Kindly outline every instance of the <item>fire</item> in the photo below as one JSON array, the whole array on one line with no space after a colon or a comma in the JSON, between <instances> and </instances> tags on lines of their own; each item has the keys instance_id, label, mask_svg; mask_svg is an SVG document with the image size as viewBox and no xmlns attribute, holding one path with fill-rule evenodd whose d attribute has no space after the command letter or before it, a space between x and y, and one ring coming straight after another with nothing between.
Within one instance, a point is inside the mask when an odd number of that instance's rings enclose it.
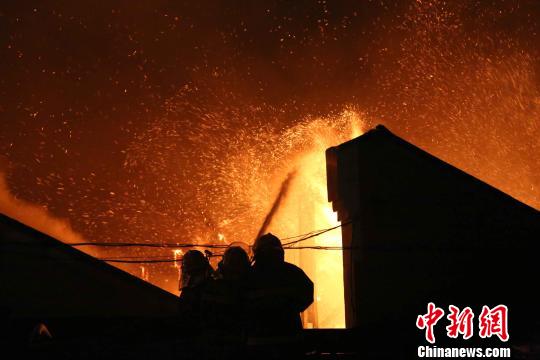
<instances>
[{"instance_id":1,"label":"fire","mask_svg":"<svg viewBox=\"0 0 540 360\"><path fill-rule=\"evenodd\" d=\"M179 263L181 260L181 258L184 254L183 250L179 249L174 249L176 250L172 250L174 261L174 267L180 270L181 267Z\"/></svg>"},{"instance_id":2,"label":"fire","mask_svg":"<svg viewBox=\"0 0 540 360\"><path fill-rule=\"evenodd\" d=\"M301 267L315 283L315 304L305 313L304 320L306 327L335 328L344 327L343 268L343 261L341 251L300 249L302 250L287 250L287 260ZM298 171L298 177L293 185L291 199L276 220L278 224L295 219L296 224L289 224L291 230L296 227L296 232L290 233L305 233L318 229L323 229L333 227L339 224L336 217L326 199L326 185L324 149L316 148L309 153L299 158L300 167ZM339 228L299 244L301 245L341 246L341 232Z\"/></svg>"},{"instance_id":3,"label":"fire","mask_svg":"<svg viewBox=\"0 0 540 360\"><path fill-rule=\"evenodd\" d=\"M270 210L281 187L288 174L294 173L285 196L268 225L267 232L272 232L287 243L289 237L340 225L327 198L325 150L362 134L364 124L363 117L358 111L346 110L337 115L323 118L307 118L298 125L276 134L267 133L246 137L243 146L216 164L222 182L215 192L219 195L215 202L220 204L219 208L208 207L206 215L211 219L195 238L197 243L234 243L239 242L252 243L263 221ZM341 328L345 326L342 253L338 250L287 249L286 260L302 268L315 283L315 302L304 314L304 326L319 328ZM341 246L341 230L339 228L297 244L301 246ZM173 250L174 259L178 259L184 253L180 250ZM249 142L251 137L265 138L265 141ZM175 262L175 268L180 266Z\"/></svg>"},{"instance_id":4,"label":"fire","mask_svg":"<svg viewBox=\"0 0 540 360\"><path fill-rule=\"evenodd\" d=\"M140 274L140 278L146 281L149 281L149 275L148 271L145 266L140 266L140 270L141 270Z\"/></svg>"},{"instance_id":5,"label":"fire","mask_svg":"<svg viewBox=\"0 0 540 360\"><path fill-rule=\"evenodd\" d=\"M259 63L262 57L240 52L238 56L219 60L221 70L208 80L199 66L147 67L159 69L160 76L148 76L149 81L168 78L160 73L168 68L194 71L183 86L178 86L178 76L169 76L173 84L143 87L133 80L137 95L127 98L159 101L172 90L156 93L156 89L179 89L178 93L167 99L157 113L146 100L139 103L149 113L132 118L133 104L122 95L119 109L107 114L101 101L73 104L73 113L91 120L101 112L118 120L127 114L130 120L105 122L105 138L95 163L104 162L97 172L92 163L84 161L95 149L75 140L79 136L91 140L100 124L95 121L71 121L67 113L55 114L55 101L32 102L40 96L30 96L17 107L25 117L6 121L2 156L12 163L17 188L10 189L0 167L0 212L68 243L93 239L100 242L209 243L252 242L285 177L294 170L296 175L268 230L283 238L333 226L338 223L326 199L324 150L362 134L363 117L353 109L323 118L300 118L309 113L326 113L352 102L404 138L446 161L536 208L540 207L538 154L540 150L540 93L538 89L538 51L530 44L536 44L534 21L516 21L529 15L527 6L477 6L475 1L412 1L393 21L390 27L384 17L370 24L369 17L344 16L342 27L330 25L324 35L316 25L314 34L291 19L290 25L303 31L305 38L293 36L282 44L271 64ZM340 327L344 325L342 290L342 261L340 251L308 250L287 250L287 259L303 268L316 283L316 303L305 315L306 327ZM179 289L170 280L179 274L182 250L138 248L109 249L85 247L81 250L105 258L111 256L163 257L174 261L141 266L114 263L119 267L177 294ZM341 245L340 229L306 241L303 245ZM274 67L279 65L282 74L294 74L287 82L274 81ZM88 93L108 93L112 105L117 99L104 85L108 81L94 81L104 88ZM372 32L356 32L359 19L362 26L372 24ZM286 57L283 46L299 46ZM73 225L54 216L54 210L71 221ZM40 76L46 76L41 63L36 62ZM50 205L51 212L29 201ZM33 56L17 57L18 65ZM32 90L51 92L47 87L38 86ZM331 35L336 41L317 41ZM36 107L52 108L39 114ZM471 13L477 14L480 21L473 21ZM254 89L249 79L258 79ZM51 110L50 119L41 116ZM33 121L26 120L28 110Z\"/></svg>"},{"instance_id":6,"label":"fire","mask_svg":"<svg viewBox=\"0 0 540 360\"><path fill-rule=\"evenodd\" d=\"M300 151L292 155L283 174L287 174L287 171L296 170L296 175L290 186L287 197L270 225L269 230L283 237L306 233L339 225L337 217L327 199L325 149L360 135L362 123L359 113L345 112L337 119L319 119L310 123L306 132L310 138L306 139L308 144ZM305 327L328 328L340 328L345 327L343 269L342 251L336 250L298 249L300 250L286 250L286 259L302 268L315 283L315 302L304 314L304 323ZM341 246L341 229L338 228L298 244L302 246ZM333 121L341 121L348 126L340 131L327 128L328 123Z\"/></svg>"}]
</instances>

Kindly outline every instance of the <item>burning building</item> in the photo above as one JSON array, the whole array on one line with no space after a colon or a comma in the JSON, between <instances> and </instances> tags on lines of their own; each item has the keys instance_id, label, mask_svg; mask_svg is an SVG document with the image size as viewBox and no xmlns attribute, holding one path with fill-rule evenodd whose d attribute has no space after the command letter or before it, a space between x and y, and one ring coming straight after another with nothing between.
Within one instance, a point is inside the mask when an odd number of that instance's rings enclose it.
<instances>
[{"instance_id":1,"label":"burning building","mask_svg":"<svg viewBox=\"0 0 540 360\"><path fill-rule=\"evenodd\" d=\"M328 191L329 198L342 223L346 313L347 327L358 329L369 338L418 346L423 342L423 333L415 330L415 318L424 312L429 301L445 309L452 304L459 307L469 306L479 312L483 305L493 306L503 304L508 305L510 333L514 340L525 339L531 336L540 323L540 319L534 309L540 299L533 287L540 273L537 266L540 234L540 213L497 189L433 156L398 137L381 125L363 135L326 151ZM443 325L437 330L445 331Z\"/></svg>"},{"instance_id":2,"label":"burning building","mask_svg":"<svg viewBox=\"0 0 540 360\"><path fill-rule=\"evenodd\" d=\"M342 226L343 266L346 330L307 330L308 345L320 351L362 353L366 344L379 356L385 352L402 355L404 348L395 344L416 346L423 340L421 331L415 329L415 317L424 311L428 301L443 307L453 305L478 309L485 305L506 304L510 313L510 333L513 340L529 342L540 321L532 310L539 299L531 285L539 272L535 266L538 246L535 241L540 237L540 215L538 211L433 156L398 137L381 125L359 137L326 150L328 196ZM133 353L133 328L147 332L142 339L145 346L152 342L150 332L160 336L159 348L144 349L156 354L172 347L179 338L177 328L171 321L176 321L176 297L156 287L3 215L0 219L1 310L4 319L20 326L33 326L42 322L49 326L53 335L65 339L70 332L77 331L86 339L118 332L131 350L122 349L124 355ZM324 266L328 258L296 259L291 259L306 266ZM394 343L391 347L371 346L382 341ZM305 317L317 320L317 308ZM334 272L334 278L341 278L341 272ZM179 354L176 348L169 353ZM181 352L189 351L188 345Z\"/></svg>"}]
</instances>

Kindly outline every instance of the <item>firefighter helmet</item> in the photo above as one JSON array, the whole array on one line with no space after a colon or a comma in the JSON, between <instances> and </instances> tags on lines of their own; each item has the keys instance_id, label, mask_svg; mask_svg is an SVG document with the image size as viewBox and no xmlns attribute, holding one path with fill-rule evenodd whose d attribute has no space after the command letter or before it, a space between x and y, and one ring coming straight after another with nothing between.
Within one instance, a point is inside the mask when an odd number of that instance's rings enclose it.
<instances>
[{"instance_id":1,"label":"firefighter helmet","mask_svg":"<svg viewBox=\"0 0 540 360\"><path fill-rule=\"evenodd\" d=\"M284 254L284 250L282 245L280 239L271 233L267 233L256 240L253 246L254 259L257 261L257 258L270 258L279 259L283 260Z\"/></svg>"},{"instance_id":2,"label":"firefighter helmet","mask_svg":"<svg viewBox=\"0 0 540 360\"><path fill-rule=\"evenodd\" d=\"M224 253L221 265L221 270L225 278L235 279L239 279L246 275L249 270L250 266L250 261L248 255L245 250L241 247L237 246L231 246Z\"/></svg>"},{"instance_id":3,"label":"firefighter helmet","mask_svg":"<svg viewBox=\"0 0 540 360\"><path fill-rule=\"evenodd\" d=\"M209 265L208 259L205 257L203 253L197 250L189 250L184 254L182 262L182 273L194 273L202 271L208 269Z\"/></svg>"}]
</instances>

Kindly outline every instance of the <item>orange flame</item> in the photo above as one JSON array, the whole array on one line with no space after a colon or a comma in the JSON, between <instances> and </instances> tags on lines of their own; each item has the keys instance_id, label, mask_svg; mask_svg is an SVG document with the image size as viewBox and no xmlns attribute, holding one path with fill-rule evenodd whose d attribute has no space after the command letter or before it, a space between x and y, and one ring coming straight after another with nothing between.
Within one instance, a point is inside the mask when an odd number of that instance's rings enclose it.
<instances>
[{"instance_id":1,"label":"orange flame","mask_svg":"<svg viewBox=\"0 0 540 360\"><path fill-rule=\"evenodd\" d=\"M289 194L270 225L270 231L286 236L306 233L316 230L329 228L338 225L337 217L327 199L325 150L329 147L334 146L362 134L362 120L358 112L346 111L336 119L319 119L309 123L309 145L304 150L292 157L288 164L289 169L296 169L297 174L289 189ZM345 328L343 269L342 251L336 250L321 250L304 249L300 250L287 250L286 259L302 268L315 283L315 302L304 314L304 323L305 327L328 328ZM299 244L305 246L341 246L341 229L338 228ZM347 124L348 132L339 132L327 127L329 121L341 121Z\"/></svg>"},{"instance_id":2,"label":"orange flame","mask_svg":"<svg viewBox=\"0 0 540 360\"><path fill-rule=\"evenodd\" d=\"M184 254L183 250L179 249L174 249L176 250L172 250L174 261L173 266L174 264L174 267L180 270L181 269L181 265L179 263L181 260L181 258Z\"/></svg>"}]
</instances>

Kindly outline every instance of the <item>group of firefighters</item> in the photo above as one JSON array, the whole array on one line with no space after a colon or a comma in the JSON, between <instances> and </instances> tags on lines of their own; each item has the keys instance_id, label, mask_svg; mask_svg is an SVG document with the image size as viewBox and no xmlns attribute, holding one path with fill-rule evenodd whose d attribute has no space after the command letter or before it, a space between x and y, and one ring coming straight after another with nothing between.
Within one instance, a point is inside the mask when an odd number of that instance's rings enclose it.
<instances>
[{"instance_id":1,"label":"group of firefighters","mask_svg":"<svg viewBox=\"0 0 540 360\"><path fill-rule=\"evenodd\" d=\"M227 359L250 358L273 359L299 355L301 351L301 334L302 324L300 315L313 301L314 284L300 268L284 261L284 250L280 240L272 234L266 234L257 239L252 248L254 259L250 259L246 251L241 246L229 246L215 271L203 253L197 250L190 250L183 256L180 286L180 315L199 325L204 344L201 348L204 357L211 359Z\"/></svg>"}]
</instances>

